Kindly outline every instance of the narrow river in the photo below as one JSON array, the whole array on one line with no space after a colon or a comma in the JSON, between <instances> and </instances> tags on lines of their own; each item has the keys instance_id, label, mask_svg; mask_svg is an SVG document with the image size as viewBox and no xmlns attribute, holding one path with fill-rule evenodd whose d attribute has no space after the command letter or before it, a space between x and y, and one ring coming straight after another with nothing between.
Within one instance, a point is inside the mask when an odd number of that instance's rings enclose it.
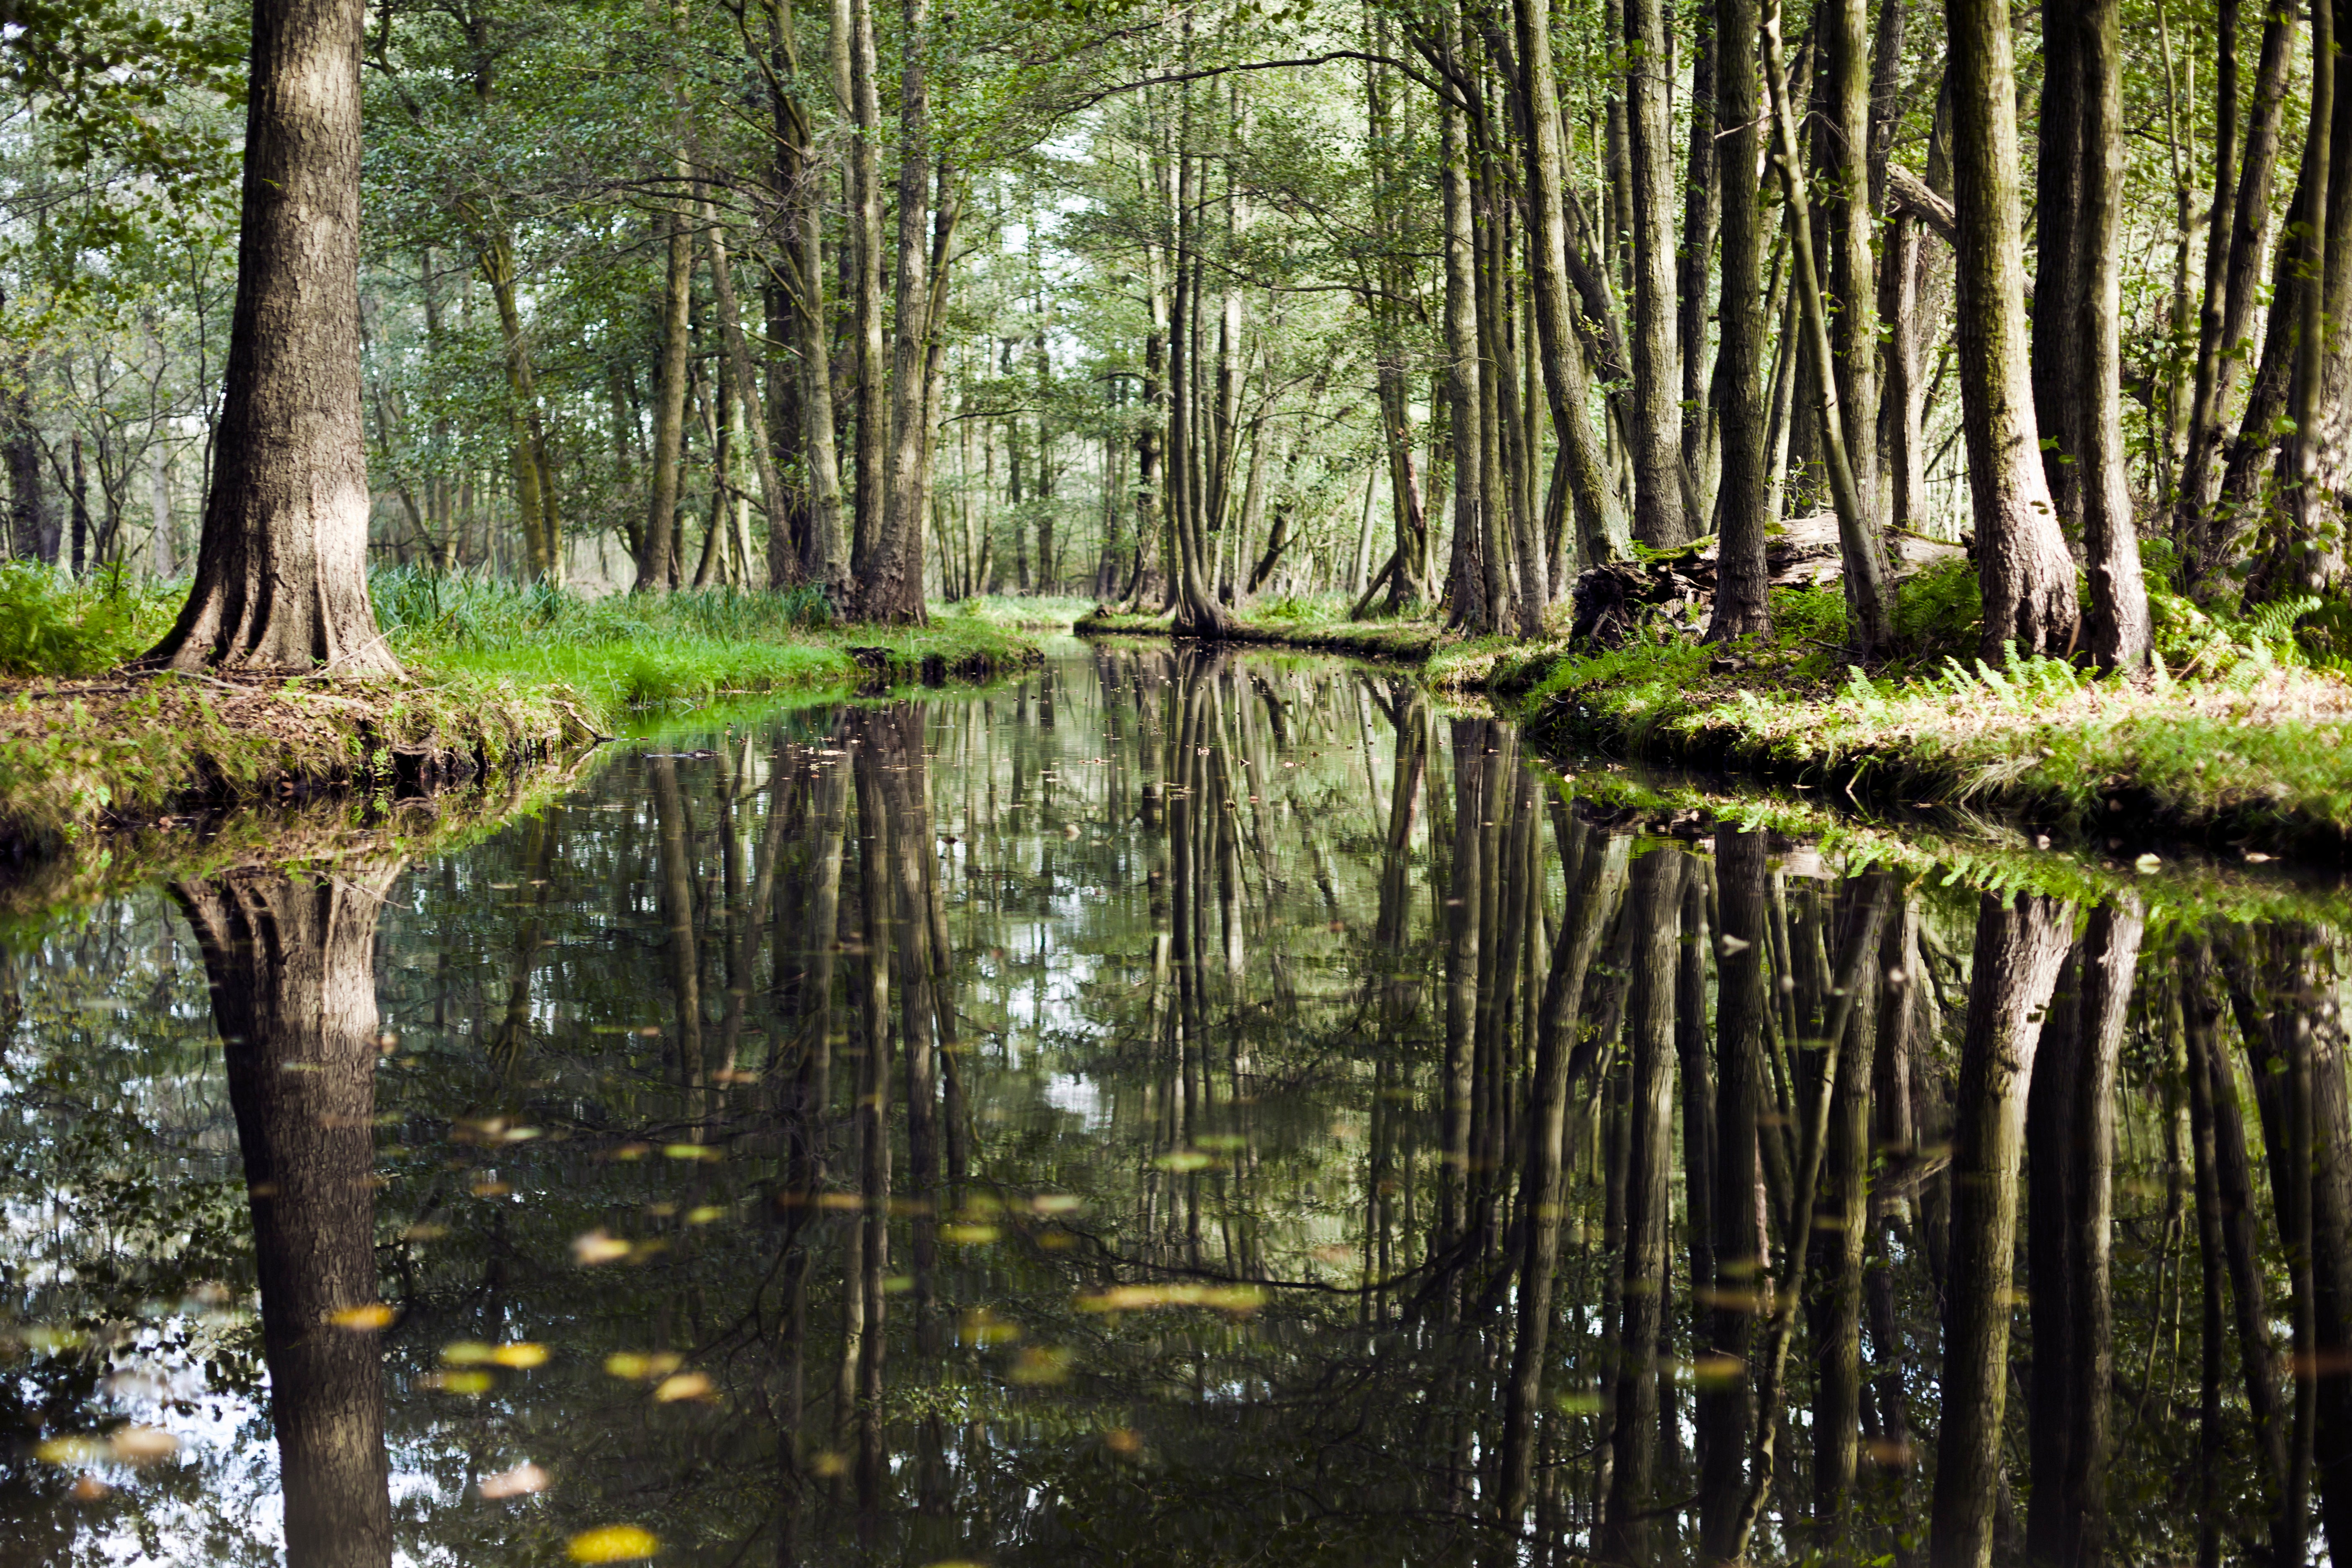
<instances>
[{"instance_id":1,"label":"narrow river","mask_svg":"<svg viewBox=\"0 0 2352 1568\"><path fill-rule=\"evenodd\" d=\"M1068 645L1045 669L997 689L787 711L635 744L542 812L433 858L357 858L155 887L28 931L0 960L0 1561L70 1563L1629 1563L2007 1560L2088 1531L2117 1562L2321 1552L2324 1517L2352 1507L2352 1167L2336 929L2292 898L2169 908L2151 895L1988 891L1964 872L1844 871L1816 848L1736 827L1646 834L1526 759L1509 724L1441 713L1412 679L1319 658Z\"/></svg>"}]
</instances>

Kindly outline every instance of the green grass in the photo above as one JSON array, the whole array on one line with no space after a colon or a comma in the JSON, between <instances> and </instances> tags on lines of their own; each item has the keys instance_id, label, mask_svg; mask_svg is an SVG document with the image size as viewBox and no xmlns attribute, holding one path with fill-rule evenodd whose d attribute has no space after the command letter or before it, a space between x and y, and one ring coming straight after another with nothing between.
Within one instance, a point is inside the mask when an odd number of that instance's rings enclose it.
<instances>
[{"instance_id":1,"label":"green grass","mask_svg":"<svg viewBox=\"0 0 2352 1568\"><path fill-rule=\"evenodd\" d=\"M443 771L508 771L598 736L641 727L682 705L784 691L820 696L943 678L982 679L1036 661L1035 645L1008 626L977 616L940 615L924 627L835 626L814 592L773 595L714 592L589 600L541 586L398 569L375 573L372 586L380 626L407 674L399 680L212 683L173 676L119 672L167 629L185 588L129 589L118 580L75 584L43 567L0 568L0 670L20 683L0 693L0 847L55 850L97 822L134 823L195 803L246 803L272 798L296 784L377 788L429 758Z\"/></svg>"}]
</instances>

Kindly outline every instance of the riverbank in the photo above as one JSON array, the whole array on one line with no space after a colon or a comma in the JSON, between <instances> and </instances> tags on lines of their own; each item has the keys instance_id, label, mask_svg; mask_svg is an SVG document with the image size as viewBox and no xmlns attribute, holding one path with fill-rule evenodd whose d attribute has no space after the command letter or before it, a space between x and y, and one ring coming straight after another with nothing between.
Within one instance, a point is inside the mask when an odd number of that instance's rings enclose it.
<instances>
[{"instance_id":1,"label":"riverbank","mask_svg":"<svg viewBox=\"0 0 2352 1568\"><path fill-rule=\"evenodd\" d=\"M1873 679L1856 675L1822 642L1837 634L1821 622L1841 610L1818 590L1775 596L1781 631L1777 640L1706 646L1682 623L1653 620L1624 648L1575 651L1563 642L1459 638L1422 619L1351 624L1314 615L1242 622L1235 640L1326 649L1415 663L1437 689L1486 694L1522 723L1534 744L1561 753L1581 749L1785 784L1836 803L1897 816L1925 809L1964 812L2075 847L2128 853L2187 843L2211 849L2342 858L2352 854L2352 681L2306 664L2291 629L2221 626L2175 608L2161 641L2166 668L2141 683L2100 678L2055 659L2027 659L2001 671L1920 653ZM1168 635L1164 617L1095 616L1076 623L1079 634Z\"/></svg>"},{"instance_id":2,"label":"riverbank","mask_svg":"<svg viewBox=\"0 0 2352 1568\"><path fill-rule=\"evenodd\" d=\"M907 684L991 679L1040 660L1034 639L986 616L945 614L917 628L811 626L808 606L764 595L680 595L667 601L585 600L494 584L384 573L375 584L379 620L406 671L399 680L348 682L128 671L120 667L169 624L164 600L59 594L29 612L52 617L55 634L29 653L17 637L14 668L42 659L53 673L0 675L0 868L37 862L89 832L194 826L201 813L343 793L406 796L515 771L592 744L672 707L762 693L850 694ZM10 668L10 646L0 644L0 671Z\"/></svg>"}]
</instances>

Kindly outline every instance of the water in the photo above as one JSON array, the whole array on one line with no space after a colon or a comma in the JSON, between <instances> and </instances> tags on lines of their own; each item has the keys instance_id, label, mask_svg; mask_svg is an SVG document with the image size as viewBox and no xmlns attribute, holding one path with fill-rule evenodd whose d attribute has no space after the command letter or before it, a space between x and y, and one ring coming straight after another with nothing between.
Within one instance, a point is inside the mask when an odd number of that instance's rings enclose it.
<instances>
[{"instance_id":1,"label":"water","mask_svg":"<svg viewBox=\"0 0 2352 1568\"><path fill-rule=\"evenodd\" d=\"M53 921L0 959L0 1556L12 1563L526 1563L565 1562L1368 1563L1771 1561L2096 1560L2305 1558L2352 1498L2352 1189L2336 932L2324 894L2155 879L1990 848L1958 873L1911 858L1849 874L1812 846L1598 806L1526 759L1509 725L1440 714L1412 681L1323 660L1123 647L1069 652L1018 686L688 728L623 752L561 800L467 847L411 861L386 848L147 889Z\"/></svg>"}]
</instances>

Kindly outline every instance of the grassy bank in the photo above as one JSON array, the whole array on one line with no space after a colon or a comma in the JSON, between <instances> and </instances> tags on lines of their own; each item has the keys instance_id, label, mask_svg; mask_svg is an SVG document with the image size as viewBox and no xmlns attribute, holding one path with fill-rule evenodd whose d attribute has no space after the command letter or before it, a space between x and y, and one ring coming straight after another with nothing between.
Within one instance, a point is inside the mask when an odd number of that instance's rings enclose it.
<instances>
[{"instance_id":1,"label":"grassy bank","mask_svg":"<svg viewBox=\"0 0 2352 1568\"><path fill-rule=\"evenodd\" d=\"M2238 623L2215 622L2176 600L2158 599L2160 667L2151 679L2105 679L2058 659L2028 659L1994 670L1972 658L1975 602L1964 572L1948 571L1907 586L1902 624L1905 655L1869 676L1849 668L1836 651L1844 609L1833 588L1775 592L1776 636L1727 647L1702 644L1685 616L1655 616L1621 649L1577 651L1558 641L1452 637L1429 620L1346 624L1343 605L1285 616L1251 615L1239 638L1417 661L1439 688L1487 693L1525 721L1535 742L1557 751L1583 748L1778 781L1836 802L1893 813L1961 811L2091 848L2129 850L2185 840L2227 848L2337 855L2352 852L2352 690L2331 648L2291 607ZM1165 619L1111 616L1080 622L1081 632L1166 632Z\"/></svg>"},{"instance_id":2,"label":"grassy bank","mask_svg":"<svg viewBox=\"0 0 2352 1568\"><path fill-rule=\"evenodd\" d=\"M664 708L766 692L844 693L889 685L991 678L1039 657L1029 637L985 616L941 615L923 629L831 626L814 595L676 595L662 600L596 599L483 580L390 571L374 581L379 624L407 672L401 680L357 683L126 673L121 667L163 634L177 607L178 593L97 583L71 586L34 567L0 567L0 860L38 858L86 827L150 822L195 808L354 788L407 791L499 772L617 733Z\"/></svg>"}]
</instances>

